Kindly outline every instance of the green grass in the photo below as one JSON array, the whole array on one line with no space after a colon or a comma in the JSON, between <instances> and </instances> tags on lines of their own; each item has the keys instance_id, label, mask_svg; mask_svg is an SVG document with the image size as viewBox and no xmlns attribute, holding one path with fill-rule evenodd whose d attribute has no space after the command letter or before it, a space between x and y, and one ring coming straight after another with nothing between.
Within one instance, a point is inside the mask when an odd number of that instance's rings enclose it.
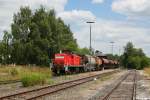
<instances>
[{"instance_id":1,"label":"green grass","mask_svg":"<svg viewBox=\"0 0 150 100\"><path fill-rule=\"evenodd\" d=\"M9 73L13 76L17 76L19 74L19 70L16 68L12 68Z\"/></svg>"},{"instance_id":2,"label":"green grass","mask_svg":"<svg viewBox=\"0 0 150 100\"><path fill-rule=\"evenodd\" d=\"M54 85L56 83L50 78L46 80L46 83L50 85Z\"/></svg>"},{"instance_id":3,"label":"green grass","mask_svg":"<svg viewBox=\"0 0 150 100\"><path fill-rule=\"evenodd\" d=\"M147 73L150 77L150 68L146 67L148 68L144 68L145 73Z\"/></svg>"},{"instance_id":4,"label":"green grass","mask_svg":"<svg viewBox=\"0 0 150 100\"><path fill-rule=\"evenodd\" d=\"M100 80L103 81L105 81L111 78L110 74L109 76L102 77Z\"/></svg>"},{"instance_id":5,"label":"green grass","mask_svg":"<svg viewBox=\"0 0 150 100\"><path fill-rule=\"evenodd\" d=\"M51 78L52 74L50 69L46 67L39 67L35 66L37 67L33 66L35 67L31 66L30 67L28 66L15 66L17 67L11 66L3 66L1 67L0 68L0 81L15 80L21 80L23 84L23 86L29 86L38 85L47 84L51 84L52 82Z\"/></svg>"},{"instance_id":6,"label":"green grass","mask_svg":"<svg viewBox=\"0 0 150 100\"><path fill-rule=\"evenodd\" d=\"M24 87L38 85L42 85L46 83L47 76L43 74L39 73L34 73L36 72L32 73L29 73L22 76L21 80Z\"/></svg>"}]
</instances>

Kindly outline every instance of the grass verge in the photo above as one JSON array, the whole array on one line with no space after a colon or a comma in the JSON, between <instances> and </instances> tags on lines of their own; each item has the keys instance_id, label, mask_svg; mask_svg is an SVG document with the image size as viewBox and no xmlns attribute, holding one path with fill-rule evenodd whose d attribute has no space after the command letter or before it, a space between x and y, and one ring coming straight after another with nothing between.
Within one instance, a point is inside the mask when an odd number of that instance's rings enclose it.
<instances>
[{"instance_id":1,"label":"grass verge","mask_svg":"<svg viewBox=\"0 0 150 100\"><path fill-rule=\"evenodd\" d=\"M51 84L52 82L51 78L52 74L49 68L45 67L25 66L4 66L0 67L0 81L15 80L21 80L23 84L23 86L27 87L28 86L38 85L47 84Z\"/></svg>"},{"instance_id":2,"label":"grass verge","mask_svg":"<svg viewBox=\"0 0 150 100\"><path fill-rule=\"evenodd\" d=\"M22 76L21 80L24 87L32 86L37 85L42 85L46 83L47 76L43 74L39 73L34 73L36 72L32 73L29 73Z\"/></svg>"},{"instance_id":3,"label":"grass verge","mask_svg":"<svg viewBox=\"0 0 150 100\"><path fill-rule=\"evenodd\" d=\"M150 68L144 68L145 73L147 73L150 77Z\"/></svg>"}]
</instances>

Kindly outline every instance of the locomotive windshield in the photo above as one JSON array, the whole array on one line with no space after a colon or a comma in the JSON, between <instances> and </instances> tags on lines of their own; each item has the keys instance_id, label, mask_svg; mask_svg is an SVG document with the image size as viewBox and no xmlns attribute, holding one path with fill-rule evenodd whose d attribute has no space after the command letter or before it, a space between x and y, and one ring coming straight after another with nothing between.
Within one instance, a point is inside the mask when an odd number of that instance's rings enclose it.
<instances>
[{"instance_id":1,"label":"locomotive windshield","mask_svg":"<svg viewBox=\"0 0 150 100\"><path fill-rule=\"evenodd\" d=\"M65 57L63 56L55 56L55 58L59 59L63 59Z\"/></svg>"}]
</instances>

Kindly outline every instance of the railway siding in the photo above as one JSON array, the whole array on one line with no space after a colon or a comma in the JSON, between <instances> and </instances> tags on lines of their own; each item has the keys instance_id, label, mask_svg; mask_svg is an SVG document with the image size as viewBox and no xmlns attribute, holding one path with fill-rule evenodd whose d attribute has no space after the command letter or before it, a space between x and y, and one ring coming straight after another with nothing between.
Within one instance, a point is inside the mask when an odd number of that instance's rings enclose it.
<instances>
[{"instance_id":1,"label":"railway siding","mask_svg":"<svg viewBox=\"0 0 150 100\"><path fill-rule=\"evenodd\" d=\"M96 95L89 99L90 100L109 100L107 99L112 100L134 100L136 96L136 91L135 93L136 87L136 83L137 79L136 81L137 72L133 71L130 71L129 73L120 77L117 81L117 82L114 83L108 86L105 86L107 87L97 93Z\"/></svg>"},{"instance_id":2,"label":"railway siding","mask_svg":"<svg viewBox=\"0 0 150 100\"><path fill-rule=\"evenodd\" d=\"M18 93L18 91L25 91L32 90L34 89L44 87L40 85L36 85L31 87L23 87L21 82L16 82L18 83L6 84L0 85L0 97L3 96L15 93ZM102 73L104 73L109 72L114 70L105 70L103 71L99 71L87 73L82 73L70 75L57 76L51 77L53 78L49 80L53 81L44 85L46 86L49 85L59 84L60 83L69 81L81 78L86 77L90 75L94 75Z\"/></svg>"},{"instance_id":3,"label":"railway siding","mask_svg":"<svg viewBox=\"0 0 150 100\"><path fill-rule=\"evenodd\" d=\"M150 77L146 75L146 76L145 78L145 73L143 71L139 71L140 75L141 76L137 77L139 81L138 81L137 85L137 89L136 94L137 95L136 98L138 100L150 100L150 79L149 81Z\"/></svg>"},{"instance_id":4,"label":"railway siding","mask_svg":"<svg viewBox=\"0 0 150 100\"><path fill-rule=\"evenodd\" d=\"M103 73L96 75L92 75L94 76L84 78L71 81L55 85L51 86L49 86L33 90L29 91L22 92L14 94L13 94L6 96L0 97L1 100L8 98L9 99L14 99L14 98L18 100L22 99L29 100L34 99L39 97L44 96L48 94L50 94L58 91L63 90L67 88L69 88L77 85L80 84L91 81L96 77L96 78L101 77L104 75L111 74L111 73L115 73L117 70L115 71L104 73Z\"/></svg>"},{"instance_id":5,"label":"railway siding","mask_svg":"<svg viewBox=\"0 0 150 100\"><path fill-rule=\"evenodd\" d=\"M109 84L111 83L117 79L122 75L126 73L126 71L122 71L120 72L111 74L107 76L105 76L101 78L94 81L88 82L84 84L82 84L78 86L71 88L67 89L64 91L60 91L54 94L48 95L42 98L41 100L87 100L93 96L93 95L97 93L97 91L98 91L103 88L103 86L107 85L105 84Z\"/></svg>"}]
</instances>

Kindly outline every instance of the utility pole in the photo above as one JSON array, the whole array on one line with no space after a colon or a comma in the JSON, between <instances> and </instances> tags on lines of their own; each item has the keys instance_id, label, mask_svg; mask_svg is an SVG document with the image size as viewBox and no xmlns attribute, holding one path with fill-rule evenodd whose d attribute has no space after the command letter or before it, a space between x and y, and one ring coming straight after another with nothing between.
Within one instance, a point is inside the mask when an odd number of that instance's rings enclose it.
<instances>
[{"instance_id":1,"label":"utility pole","mask_svg":"<svg viewBox=\"0 0 150 100\"><path fill-rule=\"evenodd\" d=\"M119 56L121 56L121 47L119 45Z\"/></svg>"},{"instance_id":2,"label":"utility pole","mask_svg":"<svg viewBox=\"0 0 150 100\"><path fill-rule=\"evenodd\" d=\"M119 60L118 58L119 65L118 65L120 69L120 63L121 59L120 61L121 57L121 47L119 45Z\"/></svg>"},{"instance_id":3,"label":"utility pole","mask_svg":"<svg viewBox=\"0 0 150 100\"><path fill-rule=\"evenodd\" d=\"M113 56L113 52L114 42L113 41L109 42L111 43L111 52Z\"/></svg>"},{"instance_id":4,"label":"utility pole","mask_svg":"<svg viewBox=\"0 0 150 100\"><path fill-rule=\"evenodd\" d=\"M96 22L92 21L87 21L86 23L90 24L90 48L89 46L90 54L90 60L89 64L91 67L91 61L92 49L91 36L91 24ZM91 72L91 68L90 66L90 70Z\"/></svg>"}]
</instances>

